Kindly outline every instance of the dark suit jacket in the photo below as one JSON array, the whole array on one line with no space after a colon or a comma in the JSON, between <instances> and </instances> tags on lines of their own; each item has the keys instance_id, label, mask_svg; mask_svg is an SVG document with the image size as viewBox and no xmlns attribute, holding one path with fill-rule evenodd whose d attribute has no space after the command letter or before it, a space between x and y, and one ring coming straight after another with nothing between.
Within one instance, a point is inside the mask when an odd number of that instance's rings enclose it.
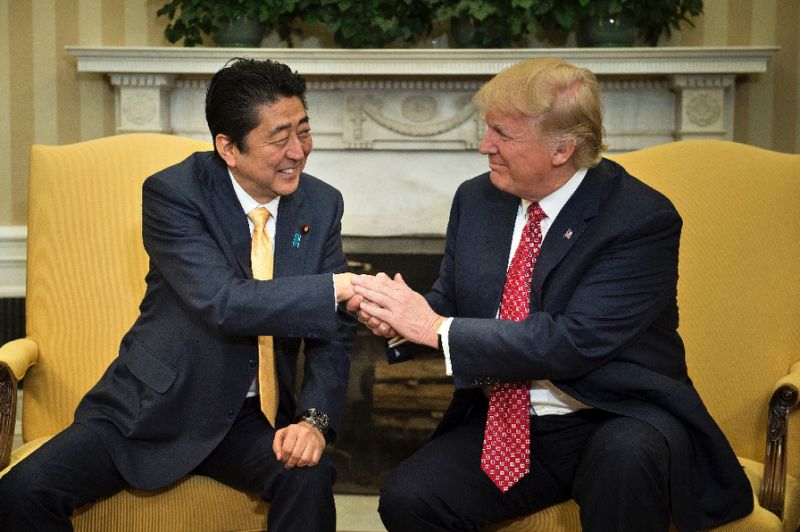
<instances>
[{"instance_id":1,"label":"dark suit jacket","mask_svg":"<svg viewBox=\"0 0 800 532\"><path fill-rule=\"evenodd\" d=\"M257 371L257 335L274 335L280 394L277 428L291 423L298 413L310 407L320 408L329 414L334 431L342 415L349 372L349 348L353 338L353 319L336 309L332 273L347 269L340 236L343 202L339 191L304 173L296 193L281 198L274 247L274 280L253 281L250 262L250 236L246 216L234 192L226 166L209 153L198 153L148 178L143 185L143 241L151 261L139 317L122 340L119 355L78 406L75 421L89 426L103 439L124 478L135 487L151 489L167 485L186 475L210 453L230 429ZM305 365L302 387L296 399L295 372L300 343L304 342ZM296 234L301 235L299 245L295 245Z\"/></svg>"},{"instance_id":2,"label":"dark suit jacket","mask_svg":"<svg viewBox=\"0 0 800 532\"><path fill-rule=\"evenodd\" d=\"M445 253L438 280L426 298L439 314L456 317L448 333L456 392L436 435L466 420L475 405L475 389L468 387L477 375L510 380L548 379L568 394L596 408L648 421L664 435L670 447L673 520L682 531L706 528L748 514L752 509L752 490L724 436L710 416L688 378L682 341L678 334L677 273L681 218L667 198L635 179L616 163L604 159L587 176L552 224L545 238L534 273L530 318L520 322L493 319L500 303L519 198L497 190L485 174L464 183L456 193L449 221ZM402 351L389 352L390 361L404 358Z\"/></svg>"}]
</instances>

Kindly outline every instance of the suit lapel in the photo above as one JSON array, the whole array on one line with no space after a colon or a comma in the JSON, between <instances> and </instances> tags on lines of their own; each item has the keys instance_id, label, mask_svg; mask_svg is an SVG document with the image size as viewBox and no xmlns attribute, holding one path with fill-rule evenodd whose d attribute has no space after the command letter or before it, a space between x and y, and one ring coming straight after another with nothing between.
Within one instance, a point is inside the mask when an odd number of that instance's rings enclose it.
<instances>
[{"instance_id":1,"label":"suit lapel","mask_svg":"<svg viewBox=\"0 0 800 532\"><path fill-rule=\"evenodd\" d=\"M487 204L487 222L480 225L480 239L483 256L479 262L480 286L484 287L485 300L480 304L480 309L486 312L486 317L494 317L502 299L515 220L520 200L514 196L500 191L492 187L496 194L491 195Z\"/></svg>"},{"instance_id":2,"label":"suit lapel","mask_svg":"<svg viewBox=\"0 0 800 532\"><path fill-rule=\"evenodd\" d=\"M587 227L589 221L597 215L601 201L607 194L607 180L603 179L604 171L599 167L595 167L588 172L581 184L562 209L549 229L538 258L534 274L532 296L532 310L542 308L542 289L549 275L578 241Z\"/></svg>"}]
</instances>

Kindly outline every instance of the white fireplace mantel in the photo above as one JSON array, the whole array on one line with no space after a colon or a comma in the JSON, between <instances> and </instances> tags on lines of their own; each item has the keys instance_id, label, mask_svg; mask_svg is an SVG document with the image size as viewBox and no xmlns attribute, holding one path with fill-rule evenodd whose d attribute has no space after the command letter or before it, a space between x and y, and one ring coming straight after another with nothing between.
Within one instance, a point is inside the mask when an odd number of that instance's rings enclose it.
<instances>
[{"instance_id":1,"label":"white fireplace mantel","mask_svg":"<svg viewBox=\"0 0 800 532\"><path fill-rule=\"evenodd\" d=\"M153 47L144 48L124 47L80 47L68 46L67 51L77 59L79 72L90 72L141 74L213 74L231 57L242 56L283 62L307 76L490 76L518 61L534 57L557 57L602 75L745 74L766 72L766 61L779 49L769 46L727 47L575 48L503 49L363 49L252 48L248 49Z\"/></svg>"},{"instance_id":2,"label":"white fireplace mantel","mask_svg":"<svg viewBox=\"0 0 800 532\"><path fill-rule=\"evenodd\" d=\"M524 49L380 49L373 50L258 48L245 49L201 48L66 47L76 59L78 72L105 74L116 90L117 132L163 132L205 139L209 138L204 118L204 97L207 80L232 57L241 56L282 61L306 77L315 148L306 169L338 187L345 197L346 211L342 231L349 236L440 235L444 232L450 199L458 183L485 170L485 160L475 151L485 128L469 97L490 77L506 66L531 57L557 57L596 72L601 85L608 142L612 151L625 151L675 140L693 138L732 139L736 77L764 73L777 46L746 47L566 48Z\"/></svg>"}]
</instances>

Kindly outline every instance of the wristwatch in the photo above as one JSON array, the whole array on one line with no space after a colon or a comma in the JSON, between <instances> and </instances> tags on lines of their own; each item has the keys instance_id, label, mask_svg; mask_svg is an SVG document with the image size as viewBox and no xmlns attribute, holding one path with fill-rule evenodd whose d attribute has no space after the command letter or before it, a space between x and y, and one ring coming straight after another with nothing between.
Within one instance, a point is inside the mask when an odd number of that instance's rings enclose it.
<instances>
[{"instance_id":1,"label":"wristwatch","mask_svg":"<svg viewBox=\"0 0 800 532\"><path fill-rule=\"evenodd\" d=\"M304 411L297 417L296 422L305 421L320 431L326 439L330 430L330 421L328 415L321 410L316 408L311 408Z\"/></svg>"}]
</instances>

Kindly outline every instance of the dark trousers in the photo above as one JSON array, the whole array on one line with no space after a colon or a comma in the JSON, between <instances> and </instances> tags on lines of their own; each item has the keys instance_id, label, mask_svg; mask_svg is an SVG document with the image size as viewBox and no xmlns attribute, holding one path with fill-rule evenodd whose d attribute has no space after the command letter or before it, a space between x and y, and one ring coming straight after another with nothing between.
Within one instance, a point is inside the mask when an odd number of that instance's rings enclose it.
<instances>
[{"instance_id":1,"label":"dark trousers","mask_svg":"<svg viewBox=\"0 0 800 532\"><path fill-rule=\"evenodd\" d=\"M87 427L73 424L15 467L0 480L0 530L25 532L42 531L69 531L73 529L69 519L74 509L112 495L126 488L128 484L119 474L102 441ZM247 400L229 433L220 444L193 473L211 477L234 488L257 493L270 503L267 520L269 530L286 531L335 531L335 509L332 491L333 470L325 454L317 466L287 470L275 459L272 446L275 431L260 411L257 400Z\"/></svg>"},{"instance_id":2,"label":"dark trousers","mask_svg":"<svg viewBox=\"0 0 800 532\"><path fill-rule=\"evenodd\" d=\"M379 512L386 528L391 532L459 531L476 530L485 525L529 514L572 498L578 502L583 530L587 532L655 532L668 530L670 520L668 498L668 448L663 436L646 423L631 418L615 417L592 409L561 416L533 416L531 422L531 471L506 493L501 493L479 467L485 421L485 410L461 425L435 438L397 467L385 484L381 494Z\"/></svg>"}]
</instances>

